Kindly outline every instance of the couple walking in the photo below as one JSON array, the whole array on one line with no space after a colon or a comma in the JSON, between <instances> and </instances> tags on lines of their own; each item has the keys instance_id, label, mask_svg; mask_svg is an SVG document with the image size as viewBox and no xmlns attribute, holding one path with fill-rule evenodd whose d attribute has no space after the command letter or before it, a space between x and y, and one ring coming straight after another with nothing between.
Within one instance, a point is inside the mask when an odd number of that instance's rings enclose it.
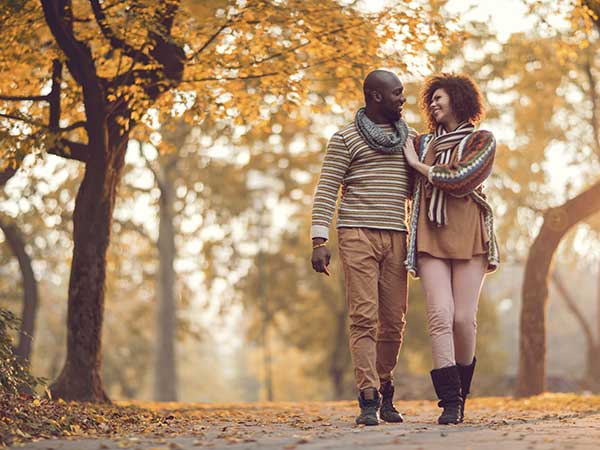
<instances>
[{"instance_id":1,"label":"couple walking","mask_svg":"<svg viewBox=\"0 0 600 450\"><path fill-rule=\"evenodd\" d=\"M493 228L493 215L482 191L482 183L491 173L496 142L491 132L474 129L483 115L482 95L470 78L460 74L440 74L427 78L420 97L422 107L430 132L420 136L402 120L402 107L406 100L402 82L392 71L376 70L368 74L363 84L365 107L359 109L353 121L333 135L327 148L314 200L311 233L313 245L312 264L315 271L328 274L330 252L327 246L330 225L336 208L339 189L343 185L337 220L339 252L343 268L350 321L350 348L359 396L360 415L356 419L357 424L378 425L378 415L386 422L402 422L403 418L393 405L393 372L401 345L407 307L407 273L421 278L425 292L429 334L431 338L433 366L431 378L443 411L438 420L439 424L461 423L476 363L475 352L477 306L484 275L498 265L498 253ZM410 214L405 211L406 201L411 201Z\"/></svg>"}]
</instances>

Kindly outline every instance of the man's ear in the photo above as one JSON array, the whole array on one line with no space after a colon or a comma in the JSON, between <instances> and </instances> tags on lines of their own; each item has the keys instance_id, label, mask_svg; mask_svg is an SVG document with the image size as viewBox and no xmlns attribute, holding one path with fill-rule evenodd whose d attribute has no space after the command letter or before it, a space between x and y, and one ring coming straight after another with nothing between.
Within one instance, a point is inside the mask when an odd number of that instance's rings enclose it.
<instances>
[{"instance_id":1,"label":"man's ear","mask_svg":"<svg viewBox=\"0 0 600 450\"><path fill-rule=\"evenodd\" d=\"M376 90L372 90L374 91L371 91L371 96L377 103L381 103L383 100L383 98L380 92Z\"/></svg>"}]
</instances>

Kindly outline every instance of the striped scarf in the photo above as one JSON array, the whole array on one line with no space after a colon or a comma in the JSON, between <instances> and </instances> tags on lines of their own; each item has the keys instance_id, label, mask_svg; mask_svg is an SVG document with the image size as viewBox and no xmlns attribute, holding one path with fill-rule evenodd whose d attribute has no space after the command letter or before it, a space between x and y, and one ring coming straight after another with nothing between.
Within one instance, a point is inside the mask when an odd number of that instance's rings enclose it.
<instances>
[{"instance_id":1,"label":"striped scarf","mask_svg":"<svg viewBox=\"0 0 600 450\"><path fill-rule=\"evenodd\" d=\"M446 165L450 163L452 151L462 140L474 131L474 125L468 122L463 122L453 131L447 132L442 125L438 125L436 129L431 142L428 147L427 151L431 150L435 151L435 160L434 165ZM441 227L447 223L446 198L445 192L433 185L432 195L429 206L428 215L429 220Z\"/></svg>"}]
</instances>

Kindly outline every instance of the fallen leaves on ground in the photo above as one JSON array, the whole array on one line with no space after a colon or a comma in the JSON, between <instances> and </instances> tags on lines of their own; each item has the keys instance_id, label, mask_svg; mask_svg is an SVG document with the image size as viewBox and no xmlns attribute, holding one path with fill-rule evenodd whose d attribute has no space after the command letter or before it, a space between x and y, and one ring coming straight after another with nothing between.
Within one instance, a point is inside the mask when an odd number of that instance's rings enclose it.
<instances>
[{"instance_id":1,"label":"fallen leaves on ground","mask_svg":"<svg viewBox=\"0 0 600 450\"><path fill-rule=\"evenodd\" d=\"M294 437L296 446L322 436L332 436L342 427L351 427L357 408L355 402L253 403L210 404L188 403L118 402L111 405L68 402L1 394L0 399L0 446L43 439L60 438L102 437L120 440L119 446L125 448L135 444L141 438L153 439L159 445L166 446L162 439L183 436L196 439L195 445L202 445L210 441L221 440L228 443L255 442L262 437L279 433ZM600 410L600 396L583 396L571 394L545 394L521 400L503 397L469 399L467 406L467 422L497 428L516 423L531 421L534 428L536 420L554 419L567 420L579 414ZM396 403L409 422L434 423L438 410L433 401L403 401Z\"/></svg>"},{"instance_id":2,"label":"fallen leaves on ground","mask_svg":"<svg viewBox=\"0 0 600 450\"><path fill-rule=\"evenodd\" d=\"M81 403L77 402L54 401L46 399L6 394L0 394L0 446L11 445L15 443L58 437L65 438L87 436L99 436L110 437L140 433L159 433L169 428L172 421L181 421L170 414L163 414L159 412L130 405Z\"/></svg>"}]
</instances>

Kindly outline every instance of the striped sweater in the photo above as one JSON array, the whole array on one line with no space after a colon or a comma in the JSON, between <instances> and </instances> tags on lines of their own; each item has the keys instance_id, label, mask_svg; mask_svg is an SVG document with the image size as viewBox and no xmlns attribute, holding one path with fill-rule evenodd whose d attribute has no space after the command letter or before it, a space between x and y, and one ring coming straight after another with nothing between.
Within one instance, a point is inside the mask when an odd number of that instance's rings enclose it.
<instances>
[{"instance_id":1,"label":"striped sweater","mask_svg":"<svg viewBox=\"0 0 600 450\"><path fill-rule=\"evenodd\" d=\"M344 186L343 193L338 210L337 227L359 227L406 231L405 216L405 203L412 190L411 180L408 167L403 153L393 154L384 154L369 147L359 133L353 121L334 134L328 144L314 200L312 216L311 237L329 239L329 232L340 190L340 186ZM381 125L383 131L392 132L392 125ZM408 138L416 138L416 132L410 128Z\"/></svg>"},{"instance_id":2,"label":"striped sweater","mask_svg":"<svg viewBox=\"0 0 600 450\"><path fill-rule=\"evenodd\" d=\"M493 271L499 266L499 252L496 237L494 231L494 218L492 209L481 190L481 184L491 173L495 154L496 142L492 132L482 130L473 132L460 143L457 150L456 158L452 158L454 162L448 165L436 165L429 169L429 182L447 193L456 197L470 196L482 210L487 233L490 238L487 254L488 264L488 271ZM410 227L407 249L407 258L405 262L407 269L414 277L418 277L418 256L416 247L418 230L417 226L420 208L427 208L427 205L421 205L421 192L427 180L420 176L414 187L409 223ZM432 135L420 135L415 141L415 145L420 161L424 160Z\"/></svg>"}]
</instances>

